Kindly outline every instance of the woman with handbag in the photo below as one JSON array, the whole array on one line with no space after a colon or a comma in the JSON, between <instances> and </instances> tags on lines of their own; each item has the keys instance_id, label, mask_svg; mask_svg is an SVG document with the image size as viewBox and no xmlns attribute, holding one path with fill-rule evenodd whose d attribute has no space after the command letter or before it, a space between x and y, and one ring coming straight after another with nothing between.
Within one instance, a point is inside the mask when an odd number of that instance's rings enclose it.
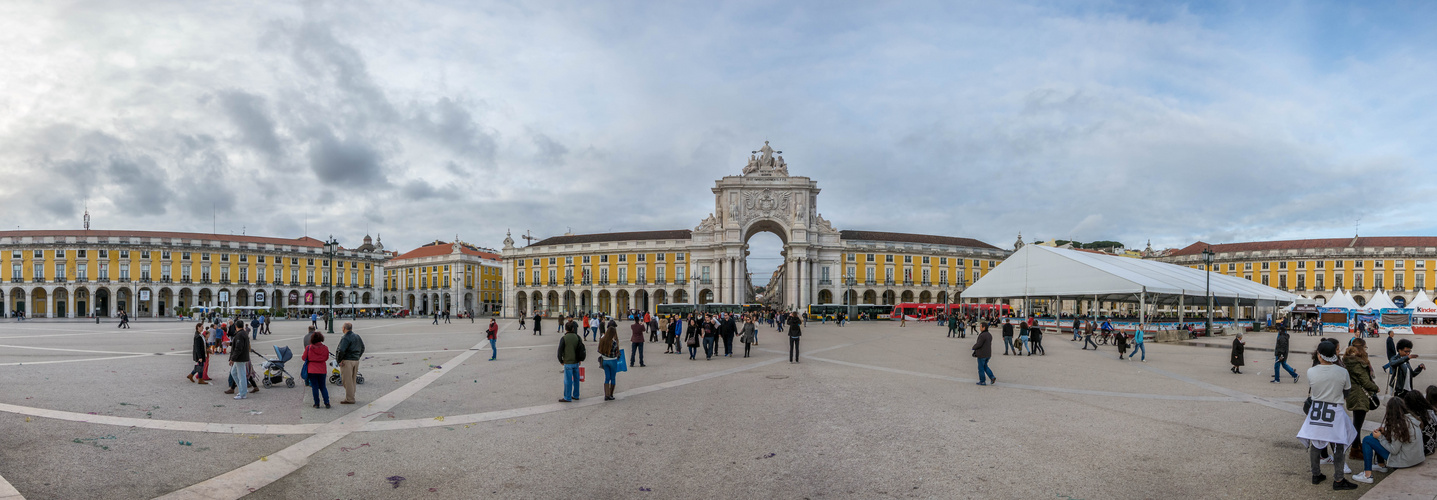
<instances>
[{"instance_id":1,"label":"woman with handbag","mask_svg":"<svg viewBox=\"0 0 1437 500\"><path fill-rule=\"evenodd\" d=\"M598 348L601 367L604 372L604 401L613 401L616 383L616 374L621 363L619 343L617 339L617 328L613 326L608 326L600 337Z\"/></svg>"},{"instance_id":2,"label":"woman with handbag","mask_svg":"<svg viewBox=\"0 0 1437 500\"><path fill-rule=\"evenodd\" d=\"M1345 400L1348 408L1352 413L1355 430L1360 435L1350 444L1349 459L1361 459L1360 431L1368 411L1376 410L1380 402L1378 395L1381 389L1372 379L1373 372L1370 365L1365 341L1360 338L1354 338L1351 345L1347 348L1343 360L1349 375L1352 388Z\"/></svg>"},{"instance_id":3,"label":"woman with handbag","mask_svg":"<svg viewBox=\"0 0 1437 500\"><path fill-rule=\"evenodd\" d=\"M1245 342L1243 339L1243 334L1239 332L1234 338L1230 360L1232 366L1230 371L1236 374L1241 374L1240 368L1245 364L1244 360Z\"/></svg>"},{"instance_id":4,"label":"woman with handbag","mask_svg":"<svg viewBox=\"0 0 1437 500\"><path fill-rule=\"evenodd\" d=\"M744 345L744 357L746 358L750 357L750 349L756 335L756 328L752 317L745 315L743 319L743 326L740 339Z\"/></svg>"},{"instance_id":5,"label":"woman with handbag","mask_svg":"<svg viewBox=\"0 0 1437 500\"><path fill-rule=\"evenodd\" d=\"M689 350L690 360L696 360L696 355L700 340L700 320L691 318L685 336L685 343Z\"/></svg>"}]
</instances>

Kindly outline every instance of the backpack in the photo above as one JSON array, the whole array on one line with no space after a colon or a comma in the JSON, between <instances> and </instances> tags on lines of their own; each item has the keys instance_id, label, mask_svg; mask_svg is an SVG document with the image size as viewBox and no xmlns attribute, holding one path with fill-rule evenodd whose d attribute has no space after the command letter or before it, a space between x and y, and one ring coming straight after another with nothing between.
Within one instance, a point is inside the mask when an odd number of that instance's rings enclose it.
<instances>
[{"instance_id":1,"label":"backpack","mask_svg":"<svg viewBox=\"0 0 1437 500\"><path fill-rule=\"evenodd\" d=\"M586 348L583 341L578 342L575 350L576 358L578 362L582 362L586 360Z\"/></svg>"}]
</instances>

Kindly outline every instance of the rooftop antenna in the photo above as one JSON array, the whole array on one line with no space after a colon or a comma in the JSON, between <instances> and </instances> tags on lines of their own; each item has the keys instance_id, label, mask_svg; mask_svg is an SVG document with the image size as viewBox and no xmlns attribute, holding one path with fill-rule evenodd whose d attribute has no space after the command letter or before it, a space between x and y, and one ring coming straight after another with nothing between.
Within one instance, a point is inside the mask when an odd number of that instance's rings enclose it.
<instances>
[{"instance_id":1,"label":"rooftop antenna","mask_svg":"<svg viewBox=\"0 0 1437 500\"><path fill-rule=\"evenodd\" d=\"M83 220L85 232L90 230L90 216L88 212L88 206L86 204Z\"/></svg>"}]
</instances>

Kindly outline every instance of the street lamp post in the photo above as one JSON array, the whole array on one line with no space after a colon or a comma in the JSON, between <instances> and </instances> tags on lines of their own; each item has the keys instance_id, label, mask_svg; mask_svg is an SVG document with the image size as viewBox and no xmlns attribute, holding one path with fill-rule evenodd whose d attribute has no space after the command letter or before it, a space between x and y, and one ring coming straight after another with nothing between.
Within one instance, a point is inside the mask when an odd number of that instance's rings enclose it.
<instances>
[{"instance_id":1,"label":"street lamp post","mask_svg":"<svg viewBox=\"0 0 1437 500\"><path fill-rule=\"evenodd\" d=\"M845 300L848 306L848 312L847 317L849 321L852 321L855 316L855 308L856 296L854 295L853 288L855 284L855 277L853 274L849 274L844 277L848 290L845 296Z\"/></svg>"},{"instance_id":2,"label":"street lamp post","mask_svg":"<svg viewBox=\"0 0 1437 500\"><path fill-rule=\"evenodd\" d=\"M1202 253L1205 264L1206 278L1206 293L1207 304L1205 333L1209 336L1213 336L1212 327L1212 309L1213 303L1210 284L1211 280L1211 272L1214 254L1209 247L1204 249Z\"/></svg>"},{"instance_id":3,"label":"street lamp post","mask_svg":"<svg viewBox=\"0 0 1437 500\"><path fill-rule=\"evenodd\" d=\"M326 316L326 329L328 334L333 334L333 320L334 290L333 286L335 278L334 267L334 258L338 248L338 244L331 234L329 240L324 245L324 249L327 255L329 264L329 279L327 280L328 290L328 308Z\"/></svg>"}]
</instances>

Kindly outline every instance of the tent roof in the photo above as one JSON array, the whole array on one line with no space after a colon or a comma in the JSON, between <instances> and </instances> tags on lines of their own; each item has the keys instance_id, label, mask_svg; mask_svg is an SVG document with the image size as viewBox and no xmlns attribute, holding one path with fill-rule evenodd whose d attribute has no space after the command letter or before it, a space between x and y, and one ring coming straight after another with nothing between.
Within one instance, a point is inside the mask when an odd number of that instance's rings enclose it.
<instances>
[{"instance_id":1,"label":"tent roof","mask_svg":"<svg viewBox=\"0 0 1437 500\"><path fill-rule=\"evenodd\" d=\"M1070 297L1098 297L1102 300L1135 301L1137 294L1144 292L1161 296L1149 299L1152 303L1176 302L1176 296L1205 297L1210 277L1212 295L1223 302L1236 298L1246 303L1259 300L1285 303L1297 301L1298 296L1245 279L1162 262L1034 245L1027 245L1020 249L963 292L963 298Z\"/></svg>"},{"instance_id":2,"label":"tent roof","mask_svg":"<svg viewBox=\"0 0 1437 500\"><path fill-rule=\"evenodd\" d=\"M1360 308L1346 291L1342 290L1338 290L1337 294L1325 304L1321 307L1330 308L1336 308L1354 310Z\"/></svg>"},{"instance_id":3,"label":"tent roof","mask_svg":"<svg viewBox=\"0 0 1437 500\"><path fill-rule=\"evenodd\" d=\"M1375 310L1398 308L1385 291L1380 291L1366 304L1365 308Z\"/></svg>"},{"instance_id":4,"label":"tent roof","mask_svg":"<svg viewBox=\"0 0 1437 500\"><path fill-rule=\"evenodd\" d=\"M1419 290L1418 294L1407 304L1407 307L1415 309L1421 307L1425 307L1431 309L1437 309L1437 304L1429 297L1425 294L1425 290Z\"/></svg>"}]
</instances>

